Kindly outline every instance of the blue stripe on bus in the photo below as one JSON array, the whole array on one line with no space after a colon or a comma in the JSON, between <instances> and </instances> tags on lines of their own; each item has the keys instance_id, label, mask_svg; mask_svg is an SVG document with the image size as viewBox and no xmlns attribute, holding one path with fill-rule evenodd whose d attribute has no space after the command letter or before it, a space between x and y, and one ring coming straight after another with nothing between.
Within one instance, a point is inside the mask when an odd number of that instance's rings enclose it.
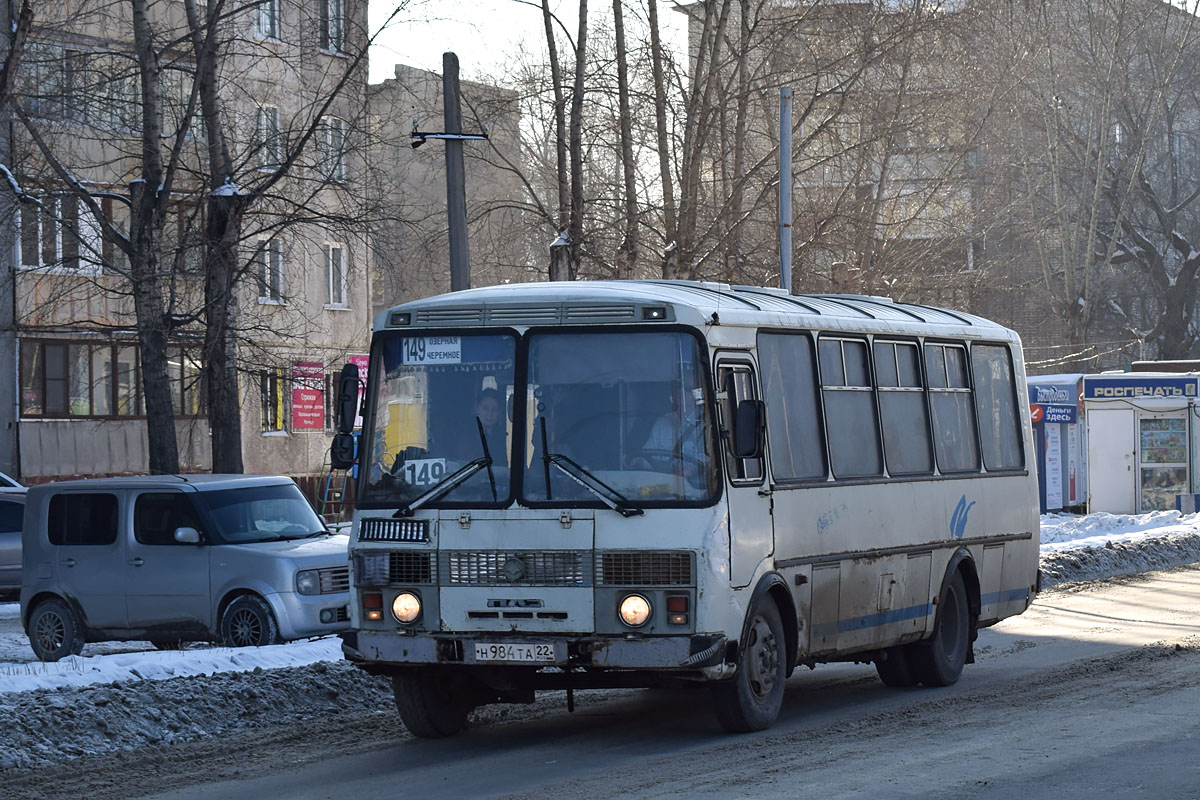
<instances>
[{"instance_id":1,"label":"blue stripe on bus","mask_svg":"<svg viewBox=\"0 0 1200 800\"><path fill-rule=\"evenodd\" d=\"M986 605L997 603L1004 603L1028 599L1029 588L1022 587L1022 588L1006 590L986 594L981 596L981 604Z\"/></svg>"},{"instance_id":2,"label":"blue stripe on bus","mask_svg":"<svg viewBox=\"0 0 1200 800\"><path fill-rule=\"evenodd\" d=\"M924 617L930 614L934 608L932 602L919 605L830 622L812 625L812 635L821 638L836 634L853 632L871 628ZM1029 588L1020 588L989 593L981 596L981 604L986 605L1028 599Z\"/></svg>"},{"instance_id":3,"label":"blue stripe on bus","mask_svg":"<svg viewBox=\"0 0 1200 800\"><path fill-rule=\"evenodd\" d=\"M812 631L814 636L823 637L838 633L844 633L862 630L868 628L910 620L927 616L933 607L931 603L919 605L852 618L814 625Z\"/></svg>"}]
</instances>

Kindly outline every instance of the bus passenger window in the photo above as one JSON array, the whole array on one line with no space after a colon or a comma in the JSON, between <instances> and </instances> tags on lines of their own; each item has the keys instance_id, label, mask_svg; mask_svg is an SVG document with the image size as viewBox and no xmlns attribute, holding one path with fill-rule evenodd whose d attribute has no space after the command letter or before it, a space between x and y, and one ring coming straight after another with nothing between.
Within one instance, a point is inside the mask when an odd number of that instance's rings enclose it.
<instances>
[{"instance_id":1,"label":"bus passenger window","mask_svg":"<svg viewBox=\"0 0 1200 800\"><path fill-rule=\"evenodd\" d=\"M812 340L805 334L763 334L758 339L759 361L763 379L768 421L768 435L773 478L780 481L823 479L827 476Z\"/></svg>"},{"instance_id":2,"label":"bus passenger window","mask_svg":"<svg viewBox=\"0 0 1200 800\"><path fill-rule=\"evenodd\" d=\"M933 462L925 391L920 377L918 348L915 343L876 339L873 345L884 443L885 461L890 475L926 474L932 472Z\"/></svg>"},{"instance_id":3,"label":"bus passenger window","mask_svg":"<svg viewBox=\"0 0 1200 800\"><path fill-rule=\"evenodd\" d=\"M1020 469L1024 464L1020 430L1016 408L1016 393L1013 370L1006 346L977 344L972 347L972 364L984 462L987 469Z\"/></svg>"},{"instance_id":4,"label":"bus passenger window","mask_svg":"<svg viewBox=\"0 0 1200 800\"><path fill-rule=\"evenodd\" d=\"M930 344L925 345L925 353L933 422L935 448L939 470L943 473L977 471L980 466L971 389L967 381L965 348L960 344Z\"/></svg>"},{"instance_id":5,"label":"bus passenger window","mask_svg":"<svg viewBox=\"0 0 1200 800\"><path fill-rule=\"evenodd\" d=\"M866 343L862 340L822 338L819 344L820 371L831 466L836 478L870 477L882 475L879 429L875 406L875 398L870 379Z\"/></svg>"}]
</instances>

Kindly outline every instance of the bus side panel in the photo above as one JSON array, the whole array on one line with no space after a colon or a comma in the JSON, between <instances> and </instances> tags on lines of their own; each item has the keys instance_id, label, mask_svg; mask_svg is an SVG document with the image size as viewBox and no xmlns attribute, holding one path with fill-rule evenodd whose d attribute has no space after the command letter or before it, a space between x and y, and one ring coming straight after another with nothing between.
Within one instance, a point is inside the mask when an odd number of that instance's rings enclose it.
<instances>
[{"instance_id":1,"label":"bus side panel","mask_svg":"<svg viewBox=\"0 0 1200 800\"><path fill-rule=\"evenodd\" d=\"M978 571L980 580L981 608L979 619L982 624L999 619L1002 605L1001 600L1002 580L1006 546L1000 544L982 547L982 558Z\"/></svg>"},{"instance_id":2,"label":"bus side panel","mask_svg":"<svg viewBox=\"0 0 1200 800\"><path fill-rule=\"evenodd\" d=\"M810 652L814 654L833 652L837 649L838 639L839 607L841 572L839 563L815 565L812 571L812 599L810 631Z\"/></svg>"},{"instance_id":3,"label":"bus side panel","mask_svg":"<svg viewBox=\"0 0 1200 800\"><path fill-rule=\"evenodd\" d=\"M907 634L923 631L929 610L928 594L930 554L913 558L904 553L880 558L847 560L841 561L841 588L838 650L845 652L888 646L896 643Z\"/></svg>"}]
</instances>

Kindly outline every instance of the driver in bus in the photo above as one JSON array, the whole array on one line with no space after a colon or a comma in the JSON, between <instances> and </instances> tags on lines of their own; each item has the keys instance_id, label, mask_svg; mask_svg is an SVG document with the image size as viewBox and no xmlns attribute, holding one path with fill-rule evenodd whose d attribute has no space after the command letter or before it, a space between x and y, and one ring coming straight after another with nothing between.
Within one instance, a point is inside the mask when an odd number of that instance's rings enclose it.
<instances>
[{"instance_id":1,"label":"driver in bus","mask_svg":"<svg viewBox=\"0 0 1200 800\"><path fill-rule=\"evenodd\" d=\"M705 452L704 437L696 403L683 403L686 407L681 409L680 392L671 391L671 409L656 420L642 446L642 454L633 458L630 465L635 468L664 472L671 472L694 481L699 476Z\"/></svg>"}]
</instances>

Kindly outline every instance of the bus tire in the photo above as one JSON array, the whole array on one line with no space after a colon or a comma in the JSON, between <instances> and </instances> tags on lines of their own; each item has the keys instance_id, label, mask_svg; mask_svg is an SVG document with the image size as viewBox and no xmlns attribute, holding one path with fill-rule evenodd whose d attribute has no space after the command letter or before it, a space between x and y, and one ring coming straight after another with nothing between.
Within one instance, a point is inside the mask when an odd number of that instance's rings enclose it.
<instances>
[{"instance_id":1,"label":"bus tire","mask_svg":"<svg viewBox=\"0 0 1200 800\"><path fill-rule=\"evenodd\" d=\"M764 596L753 610L744 643L739 649L737 672L733 679L713 687L714 707L720 724L729 732L749 732L763 730L771 726L780 714L787 672L785 634L777 607L769 597Z\"/></svg>"},{"instance_id":2,"label":"bus tire","mask_svg":"<svg viewBox=\"0 0 1200 800\"><path fill-rule=\"evenodd\" d=\"M967 595L961 572L956 570L946 587L939 601L934 633L930 639L912 646L908 654L914 676L918 682L927 686L948 686L954 684L961 674L970 644L970 612Z\"/></svg>"},{"instance_id":3,"label":"bus tire","mask_svg":"<svg viewBox=\"0 0 1200 800\"><path fill-rule=\"evenodd\" d=\"M894 688L908 688L916 685L918 681L914 675L912 666L909 659L909 646L893 646L885 650L874 662L878 676L886 686Z\"/></svg>"},{"instance_id":4,"label":"bus tire","mask_svg":"<svg viewBox=\"0 0 1200 800\"><path fill-rule=\"evenodd\" d=\"M443 670L420 668L393 676L392 680L394 696L398 712L405 727L416 737L429 739L447 738L456 735L464 728L468 714L475 708L464 685Z\"/></svg>"}]
</instances>

